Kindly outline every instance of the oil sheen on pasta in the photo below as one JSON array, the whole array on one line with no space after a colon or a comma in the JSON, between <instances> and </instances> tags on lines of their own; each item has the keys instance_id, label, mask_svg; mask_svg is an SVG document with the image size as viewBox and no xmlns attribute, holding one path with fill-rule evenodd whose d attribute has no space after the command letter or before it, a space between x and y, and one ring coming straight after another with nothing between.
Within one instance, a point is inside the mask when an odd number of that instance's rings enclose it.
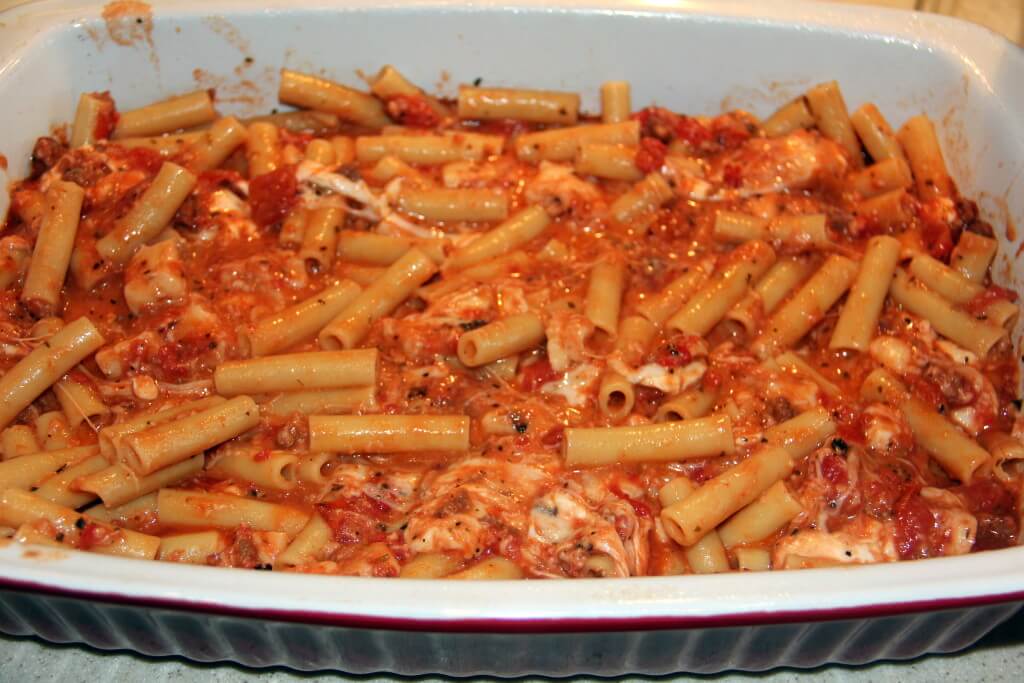
<instances>
[{"instance_id":1,"label":"oil sheen on pasta","mask_svg":"<svg viewBox=\"0 0 1024 683\"><path fill-rule=\"evenodd\" d=\"M1008 333L1017 320L1016 294L992 283L993 231L947 175L932 122L920 115L894 130L871 103L849 114L836 83L823 83L764 119L743 111L708 116L633 105L625 82L602 87L602 112L581 115L577 95L464 86L457 101L436 100L386 66L365 92L299 73L282 71L280 99L297 110L246 121L223 117L206 91L120 114L110 93L83 94L71 128L36 142L30 176L12 186L12 209L0 236L2 455L0 466L0 531L24 541L168 561L342 575L475 578L608 577L786 569L932 558L1017 545L1023 461L1017 362Z\"/></svg>"}]
</instances>

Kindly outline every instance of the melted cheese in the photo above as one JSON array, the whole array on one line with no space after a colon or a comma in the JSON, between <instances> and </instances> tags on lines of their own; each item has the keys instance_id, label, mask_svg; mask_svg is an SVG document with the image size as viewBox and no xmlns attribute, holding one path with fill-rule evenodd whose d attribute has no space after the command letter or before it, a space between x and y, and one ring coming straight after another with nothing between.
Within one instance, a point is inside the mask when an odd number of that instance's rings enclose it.
<instances>
[{"instance_id":1,"label":"melted cheese","mask_svg":"<svg viewBox=\"0 0 1024 683\"><path fill-rule=\"evenodd\" d=\"M562 396L570 406L581 407L593 400L596 393L596 385L600 375L600 370L595 365L584 364L574 368L565 374L562 379L542 385L541 393Z\"/></svg>"}]
</instances>

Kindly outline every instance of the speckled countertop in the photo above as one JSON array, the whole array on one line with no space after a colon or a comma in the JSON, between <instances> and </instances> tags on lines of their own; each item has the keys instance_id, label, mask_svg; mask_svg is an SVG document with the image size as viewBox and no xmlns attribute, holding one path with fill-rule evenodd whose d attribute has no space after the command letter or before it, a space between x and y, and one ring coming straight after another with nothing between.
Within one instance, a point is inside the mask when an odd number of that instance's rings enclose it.
<instances>
[{"instance_id":1,"label":"speckled countertop","mask_svg":"<svg viewBox=\"0 0 1024 683\"><path fill-rule=\"evenodd\" d=\"M105 652L75 645L53 645L37 639L13 638L0 635L0 683L71 683L77 681L103 681L160 683L201 681L212 683L229 683L258 680L262 683L299 681L320 678L322 674L294 672L279 668L263 670L250 669L231 664L199 664L180 658L150 658L126 652ZM858 681L884 683L903 683L957 681L1019 683L1024 675L1024 612L1020 612L972 647L960 653L928 656L905 662L888 662L859 667L829 666L811 670L782 669L766 673L737 673L695 677L630 678L625 680L702 680L729 683L760 681L775 683ZM862 4L932 11L959 17L980 23L1024 44L1024 0L856 0ZM367 682L394 679L390 677L358 676L351 679ZM0 9L13 4L20 4L21 0L0 0ZM433 677L420 677L412 680L422 681L445 680Z\"/></svg>"}]
</instances>

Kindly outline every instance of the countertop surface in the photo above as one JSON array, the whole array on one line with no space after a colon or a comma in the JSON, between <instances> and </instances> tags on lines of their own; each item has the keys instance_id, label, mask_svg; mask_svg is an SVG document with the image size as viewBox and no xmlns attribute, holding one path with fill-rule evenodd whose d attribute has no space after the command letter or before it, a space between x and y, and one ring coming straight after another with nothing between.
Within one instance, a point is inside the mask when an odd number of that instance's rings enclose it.
<instances>
[{"instance_id":1,"label":"countertop surface","mask_svg":"<svg viewBox=\"0 0 1024 683\"><path fill-rule=\"evenodd\" d=\"M88 681L144 681L152 683L201 681L215 683L258 680L262 683L310 680L328 676L321 674L295 672L280 668L257 670L230 664L199 664L180 658L150 658L127 652L105 652L81 646L50 644L38 639L0 636L0 682L37 683ZM632 678L622 680L704 680L728 683L763 681L770 683L790 683L806 681L862 681L903 683L952 681L1019 682L1024 672L1024 615L1023 611L996 629L976 645L960 653L928 656L905 662L885 662L861 667L829 666L808 670L783 669L765 673L728 673L715 676ZM932 11L961 17L987 26L1019 42L1024 42L1024 0L859 0L863 4ZM394 680L390 677L354 676L352 680L366 681ZM444 680L433 677L419 677L411 680L423 681ZM10 0L0 0L0 9L14 3Z\"/></svg>"}]
</instances>

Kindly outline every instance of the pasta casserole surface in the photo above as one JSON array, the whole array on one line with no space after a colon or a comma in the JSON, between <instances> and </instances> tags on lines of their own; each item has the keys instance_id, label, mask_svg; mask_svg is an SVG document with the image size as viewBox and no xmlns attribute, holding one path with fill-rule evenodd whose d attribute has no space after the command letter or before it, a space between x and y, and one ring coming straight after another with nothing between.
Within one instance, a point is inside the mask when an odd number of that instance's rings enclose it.
<instances>
[{"instance_id":1,"label":"pasta casserole surface","mask_svg":"<svg viewBox=\"0 0 1024 683\"><path fill-rule=\"evenodd\" d=\"M216 113L214 92L201 91L120 113L110 93L83 93L72 126L36 141L30 176L16 183L0 244L0 533L20 541L124 556L231 567L359 576L430 578L608 577L794 569L947 556L1017 545L1024 446L1012 330L1018 318L1017 295L990 279L998 241L948 174L933 123L922 114L894 129L870 102L850 113L835 82L818 85L762 120L742 110L707 117L632 105L627 82L604 83L599 116L584 115L577 94L463 85L456 100L437 100L387 65L361 91L298 71L281 70L279 99L294 110L243 120Z\"/></svg>"}]
</instances>

